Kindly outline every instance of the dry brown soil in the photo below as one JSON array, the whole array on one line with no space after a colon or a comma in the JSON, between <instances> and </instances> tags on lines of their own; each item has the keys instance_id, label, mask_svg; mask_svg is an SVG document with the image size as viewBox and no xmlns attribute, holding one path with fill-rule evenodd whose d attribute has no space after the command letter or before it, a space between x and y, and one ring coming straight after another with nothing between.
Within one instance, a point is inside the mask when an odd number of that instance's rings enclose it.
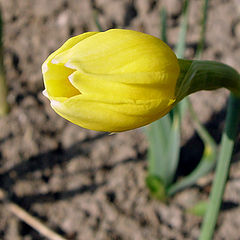
<instances>
[{"instance_id":1,"label":"dry brown soil","mask_svg":"<svg viewBox=\"0 0 240 240\"><path fill-rule=\"evenodd\" d=\"M194 205L197 201L207 199L212 178L211 174L203 178L193 187L178 194L165 205L151 198L144 182L147 165L146 161L147 143L141 129L112 135L85 130L68 122L55 114L50 107L47 99L42 96L43 85L41 71L41 65L48 55L57 48L69 37L87 31L97 30L93 17L93 8L99 12L100 21L104 29L115 27L139 30L156 36L160 36L159 8L164 5L168 8L168 37L172 48L177 42L182 4L180 0L159 1L155 0L68 0L0 0L5 24L4 29L4 60L9 91L8 100L11 106L10 115L0 119L0 188L7 191L9 199L18 204L49 227L67 239L86 240L146 240L197 239L202 218L187 214L185 210ZM205 50L202 58L225 62L240 70L240 0L210 0ZM240 153L239 142L235 154L221 212L214 240L240 240L240 165L238 161ZM192 100L200 119L219 143L223 126L228 92L222 90L210 93L204 92L193 95ZM13 240L45 239L33 229L8 212L4 204L0 202L0 239ZM193 128L189 117L183 125L183 141L181 155L181 164L178 170L179 176L186 174L196 165L202 151L202 145ZM195 52L200 30L199 23L201 19L201 0L191 0L186 57L191 58Z\"/></svg>"}]
</instances>

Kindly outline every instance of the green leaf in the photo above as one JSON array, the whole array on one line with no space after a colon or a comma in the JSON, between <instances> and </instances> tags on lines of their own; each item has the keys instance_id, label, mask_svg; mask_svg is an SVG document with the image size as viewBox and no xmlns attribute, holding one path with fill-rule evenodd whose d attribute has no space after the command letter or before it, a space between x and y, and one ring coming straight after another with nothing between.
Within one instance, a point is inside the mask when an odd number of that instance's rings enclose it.
<instances>
[{"instance_id":1,"label":"green leaf","mask_svg":"<svg viewBox=\"0 0 240 240\"><path fill-rule=\"evenodd\" d=\"M188 101L188 107L190 111L192 119L193 119L196 126L196 128L197 132L203 141L204 145L204 152L202 157L197 167L190 174L171 186L167 191L168 195L170 196L183 189L192 185L201 177L207 174L215 166L217 154L217 146L214 140L210 135L203 125L201 124L196 115L189 100Z\"/></svg>"},{"instance_id":2,"label":"green leaf","mask_svg":"<svg viewBox=\"0 0 240 240\"><path fill-rule=\"evenodd\" d=\"M168 140L167 140L171 129L170 120L168 115L166 115L166 116L159 120L154 122L145 128L147 137L149 142L148 158L149 168L149 174L160 177L165 183L167 171L166 150L168 147Z\"/></svg>"},{"instance_id":3,"label":"green leaf","mask_svg":"<svg viewBox=\"0 0 240 240\"><path fill-rule=\"evenodd\" d=\"M0 117L7 115L10 109L7 101L7 97L8 91L6 81L5 71L4 62L4 56L3 51L4 53L3 38L3 25L2 12L0 7Z\"/></svg>"},{"instance_id":4,"label":"green leaf","mask_svg":"<svg viewBox=\"0 0 240 240\"><path fill-rule=\"evenodd\" d=\"M202 25L200 37L200 40L198 44L196 53L195 58L198 59L200 58L204 48L205 37L206 29L207 18L208 4L208 0L204 0L203 11L203 15L201 25Z\"/></svg>"},{"instance_id":5,"label":"green leaf","mask_svg":"<svg viewBox=\"0 0 240 240\"><path fill-rule=\"evenodd\" d=\"M161 26L161 37L162 41L163 41L167 44L168 44L167 35L167 13L165 8L162 8L160 12Z\"/></svg>"},{"instance_id":6,"label":"green leaf","mask_svg":"<svg viewBox=\"0 0 240 240\"><path fill-rule=\"evenodd\" d=\"M162 201L166 201L165 185L164 185L163 181L159 177L151 175L148 175L145 180L151 194L153 196L159 200Z\"/></svg>"},{"instance_id":7,"label":"green leaf","mask_svg":"<svg viewBox=\"0 0 240 240\"><path fill-rule=\"evenodd\" d=\"M102 32L103 30L103 29L99 21L99 17L98 16L99 14L97 10L93 10L93 14L95 25L97 26L98 30L98 31Z\"/></svg>"},{"instance_id":8,"label":"green leaf","mask_svg":"<svg viewBox=\"0 0 240 240\"><path fill-rule=\"evenodd\" d=\"M217 221L218 215L224 192L231 161L234 144L238 132L240 121L240 97L234 96L232 93L229 98L228 106L227 111L226 123L224 131L222 135L221 143L221 147L215 175L212 188L211 190L209 203L208 205L206 214L205 214L201 230L200 240L212 239Z\"/></svg>"},{"instance_id":9,"label":"green leaf","mask_svg":"<svg viewBox=\"0 0 240 240\"><path fill-rule=\"evenodd\" d=\"M186 39L188 24L188 20L189 4L189 0L185 0L184 3L182 18L180 28L180 30L178 42L176 46L175 52L178 58L183 58L186 46Z\"/></svg>"},{"instance_id":10,"label":"green leaf","mask_svg":"<svg viewBox=\"0 0 240 240\"><path fill-rule=\"evenodd\" d=\"M169 135L167 139L168 145L166 149L166 159L169 161L165 164L167 164L166 184L167 186L171 184L174 178L176 171L177 165L178 167L180 148L180 122L181 122L180 118L181 118L179 110L179 107L177 107L173 112L173 121L171 126L171 130L169 131Z\"/></svg>"}]
</instances>

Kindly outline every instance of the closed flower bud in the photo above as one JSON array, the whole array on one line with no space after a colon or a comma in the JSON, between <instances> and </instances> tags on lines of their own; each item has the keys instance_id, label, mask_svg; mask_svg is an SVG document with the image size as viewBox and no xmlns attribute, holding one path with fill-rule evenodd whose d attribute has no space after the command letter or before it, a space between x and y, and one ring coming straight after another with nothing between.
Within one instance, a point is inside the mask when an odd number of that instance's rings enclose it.
<instances>
[{"instance_id":1,"label":"closed flower bud","mask_svg":"<svg viewBox=\"0 0 240 240\"><path fill-rule=\"evenodd\" d=\"M176 100L175 94L176 82L179 76L180 70L177 58L170 48L158 38L139 32L128 30L115 29L104 32L88 32L72 38L67 41L63 46L49 56L42 66L45 88L44 95L48 97L51 102L52 108L60 115L70 121L84 128L100 131L115 132L125 131L143 126L152 122L160 118L170 111Z\"/></svg>"}]
</instances>

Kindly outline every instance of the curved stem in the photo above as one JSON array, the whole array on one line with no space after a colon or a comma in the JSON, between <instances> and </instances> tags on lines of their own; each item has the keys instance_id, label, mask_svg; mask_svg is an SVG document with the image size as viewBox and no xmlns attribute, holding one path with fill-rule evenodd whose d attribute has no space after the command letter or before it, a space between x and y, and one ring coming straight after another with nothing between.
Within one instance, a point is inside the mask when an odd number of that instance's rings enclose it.
<instances>
[{"instance_id":1,"label":"curved stem","mask_svg":"<svg viewBox=\"0 0 240 240\"><path fill-rule=\"evenodd\" d=\"M199 240L211 240L213 235L221 203L229 170L234 143L235 138L237 134L238 126L240 119L240 98L233 95L230 95L228 106L226 124L221 143L221 148L218 162L217 163L216 174L214 180L213 185L210 196L210 202L208 205L207 211L203 222L201 234Z\"/></svg>"},{"instance_id":2,"label":"curved stem","mask_svg":"<svg viewBox=\"0 0 240 240\"><path fill-rule=\"evenodd\" d=\"M176 90L175 94L178 102L187 96L195 92L202 90L213 90L224 87L231 91L234 94L240 97L240 79L239 75L237 71L231 67L225 64L213 61L202 61L196 60L192 61L190 60L178 59L181 71L177 83Z\"/></svg>"}]
</instances>

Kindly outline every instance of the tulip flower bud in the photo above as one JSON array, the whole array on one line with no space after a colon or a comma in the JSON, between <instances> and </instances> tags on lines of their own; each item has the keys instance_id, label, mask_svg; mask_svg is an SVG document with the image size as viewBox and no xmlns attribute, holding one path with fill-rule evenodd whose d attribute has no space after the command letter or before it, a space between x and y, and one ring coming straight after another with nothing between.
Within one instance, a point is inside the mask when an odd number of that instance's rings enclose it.
<instances>
[{"instance_id":1,"label":"tulip flower bud","mask_svg":"<svg viewBox=\"0 0 240 240\"><path fill-rule=\"evenodd\" d=\"M180 69L178 61L172 50L163 42L159 39L150 35L130 30L115 29L104 32L88 32L72 38L67 41L63 46L49 56L42 66L43 75L45 87L44 95L48 97L51 102L52 108L60 115L70 121L84 128L100 131L117 132L128 130L140 127L150 123L160 118L170 111L176 100L175 94L176 82L180 73Z\"/></svg>"}]
</instances>

